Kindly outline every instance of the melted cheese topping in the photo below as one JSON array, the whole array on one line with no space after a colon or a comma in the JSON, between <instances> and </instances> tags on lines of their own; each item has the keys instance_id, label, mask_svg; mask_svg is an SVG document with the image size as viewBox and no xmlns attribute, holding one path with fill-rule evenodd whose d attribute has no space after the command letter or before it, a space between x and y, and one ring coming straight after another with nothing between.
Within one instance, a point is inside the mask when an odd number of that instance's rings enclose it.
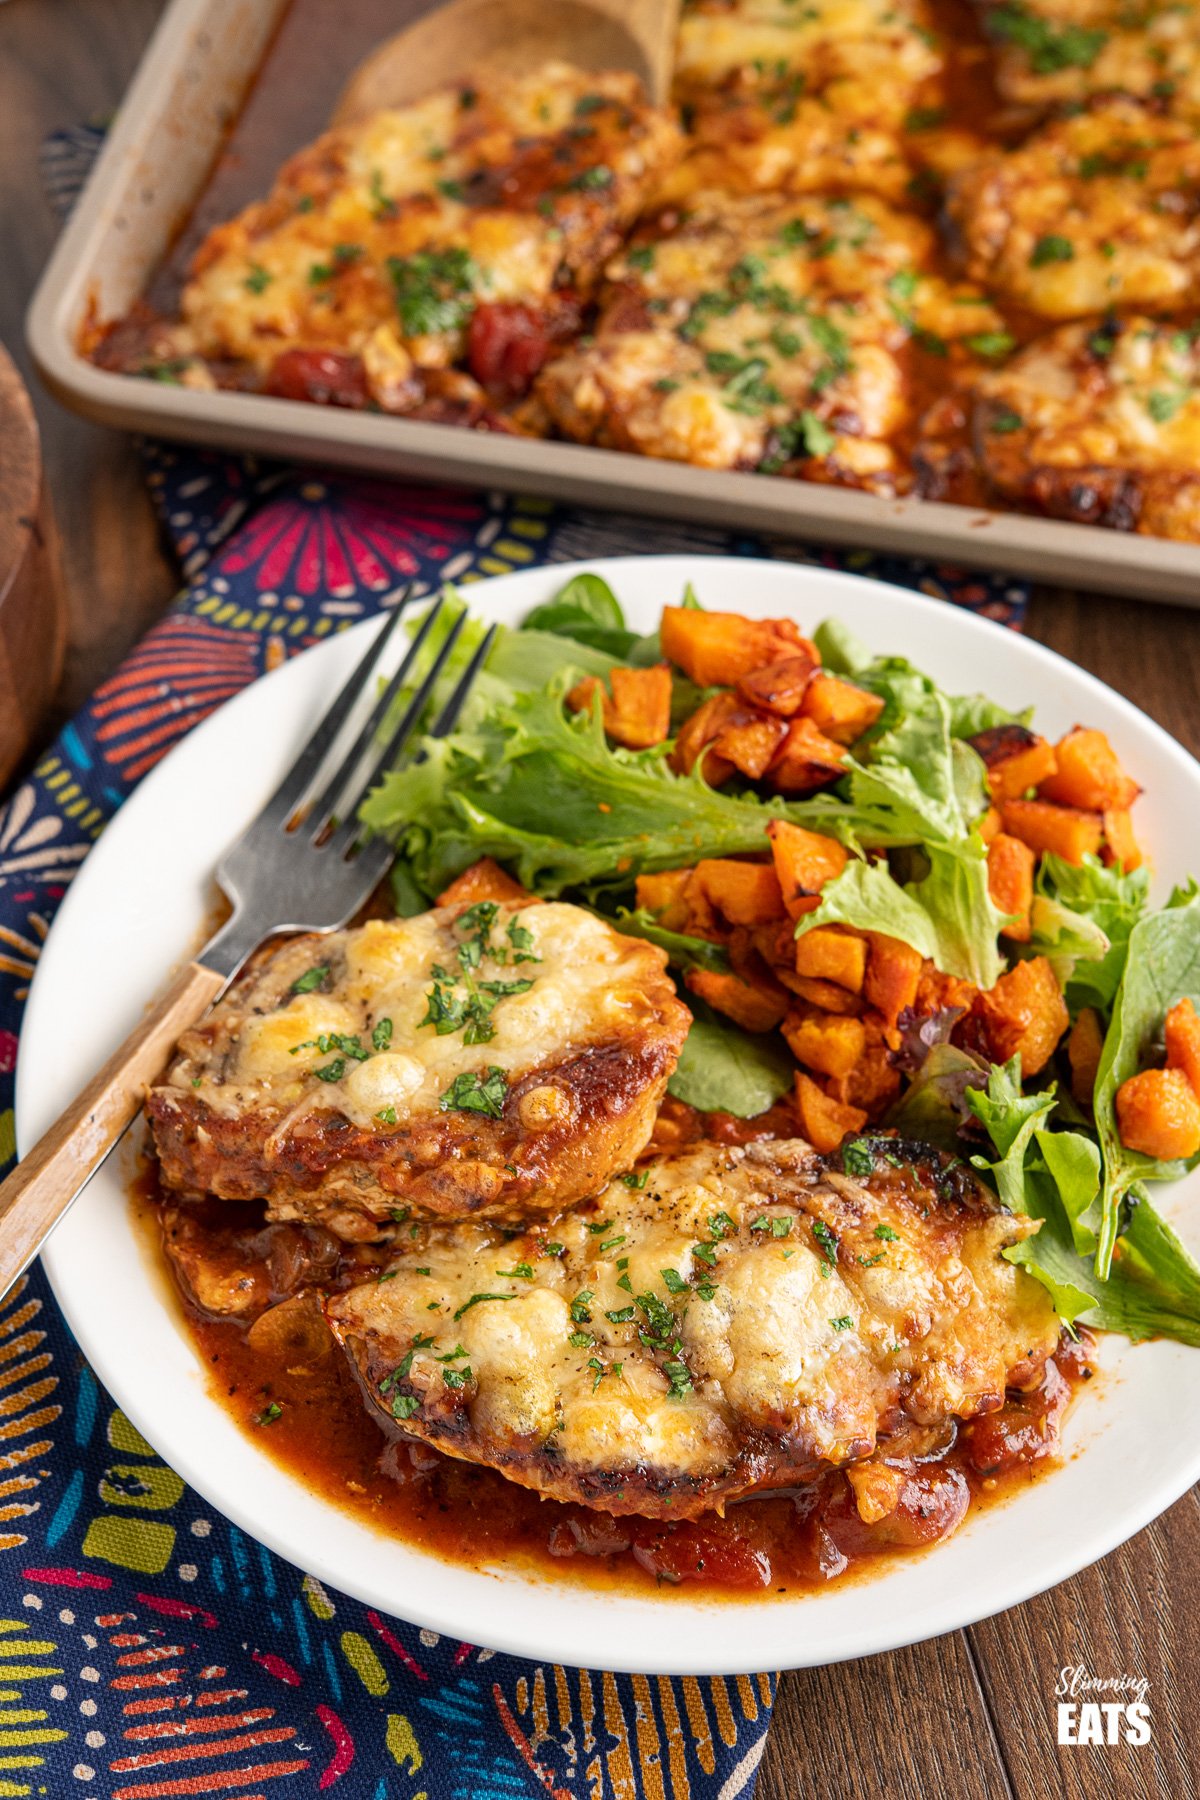
<instances>
[{"instance_id":1,"label":"melted cheese topping","mask_svg":"<svg viewBox=\"0 0 1200 1800\"><path fill-rule=\"evenodd\" d=\"M181 304L191 337L179 347L211 356L238 357L265 371L282 351L300 344L364 351L387 364L387 384L397 388L396 346L419 368L445 368L463 349L465 325L477 300L544 302L565 277L586 288L614 229L633 218L646 179L674 153L675 133L668 119L643 105L635 77L621 74L587 75L564 64L547 64L518 79L493 81L483 94L469 88L436 93L410 107L382 112L327 134L288 163L270 197L212 232L201 247Z\"/></svg>"},{"instance_id":2,"label":"melted cheese topping","mask_svg":"<svg viewBox=\"0 0 1200 1800\"><path fill-rule=\"evenodd\" d=\"M956 179L948 208L966 246L968 274L1047 318L1070 318L1128 305L1175 306L1188 297L1200 271L1200 142L1192 125L1159 118L1131 100L1109 99L1076 116L1056 121L1030 137L1018 151L991 155Z\"/></svg>"},{"instance_id":3,"label":"melted cheese topping","mask_svg":"<svg viewBox=\"0 0 1200 1800\"><path fill-rule=\"evenodd\" d=\"M507 1083L554 1057L562 1057L637 1024L647 1009L642 990L647 948L570 904L546 903L520 909L498 907L482 953L468 969L474 988L483 993L491 1038L471 1045L464 1024L441 1035L427 1019L437 970L443 971L442 990L464 1000L470 995L459 953L480 931L470 912L447 907L411 919L373 920L354 930L287 946L265 965L249 989L239 988L211 1017L224 1032L211 1059L185 1056L172 1071L170 1081L228 1116L266 1108L292 1121L299 1111L335 1108L359 1125L390 1127L420 1113L437 1112L442 1096L463 1077L485 1081L498 1068ZM537 1129L539 1089L522 1100L522 1123ZM295 993L293 987L325 968L319 991ZM486 984L515 984L523 991L499 995Z\"/></svg>"},{"instance_id":4,"label":"melted cheese topping","mask_svg":"<svg viewBox=\"0 0 1200 1800\"><path fill-rule=\"evenodd\" d=\"M1075 103L1094 95L1120 91L1146 99L1164 100L1183 116L1200 108L1200 9L1195 0L1152 0L1132 8L1123 0L1001 0L988 6L984 17L997 49L997 85L1005 99L1041 109Z\"/></svg>"},{"instance_id":5,"label":"melted cheese topping","mask_svg":"<svg viewBox=\"0 0 1200 1800\"><path fill-rule=\"evenodd\" d=\"M800 5L794 0L736 0L734 5L701 1L686 10L680 25L676 66L678 83L683 93L738 81L762 93L765 106L776 112L803 93L818 95L838 113L899 124L918 84L939 72L943 59L929 28L931 21L927 8L913 0L824 0Z\"/></svg>"},{"instance_id":6,"label":"melted cheese topping","mask_svg":"<svg viewBox=\"0 0 1200 1800\"><path fill-rule=\"evenodd\" d=\"M711 467L779 466L794 457L824 459L845 478L887 487L897 474L888 439L908 417L909 394L900 354L914 330L945 339L998 329L1003 321L971 290L952 287L931 271L936 246L930 227L868 195L788 201L712 193L698 196L683 222L667 224L610 263L611 302L591 345L568 353L547 368L538 389L559 425L572 436Z\"/></svg>"},{"instance_id":7,"label":"melted cheese topping","mask_svg":"<svg viewBox=\"0 0 1200 1800\"><path fill-rule=\"evenodd\" d=\"M996 1212L947 1217L929 1193L906 1197L898 1185L869 1193L844 1177L817 1180L808 1146L776 1142L742 1151L707 1147L651 1165L642 1189L618 1179L592 1204L516 1240L475 1224L425 1231L380 1280L333 1301L329 1313L385 1412L452 1453L499 1463L523 1480L508 1458L550 1450L554 1471L610 1474L650 1469L659 1477L714 1482L757 1433L787 1445L791 1456L837 1462L870 1451L883 1414L900 1396L918 1420L969 1414L1003 1392L1009 1373L1051 1352L1058 1326L1043 1289L1001 1255L1030 1225ZM469 1425L440 1436L438 1425L465 1403ZM557 1492L555 1474L527 1478Z\"/></svg>"}]
</instances>

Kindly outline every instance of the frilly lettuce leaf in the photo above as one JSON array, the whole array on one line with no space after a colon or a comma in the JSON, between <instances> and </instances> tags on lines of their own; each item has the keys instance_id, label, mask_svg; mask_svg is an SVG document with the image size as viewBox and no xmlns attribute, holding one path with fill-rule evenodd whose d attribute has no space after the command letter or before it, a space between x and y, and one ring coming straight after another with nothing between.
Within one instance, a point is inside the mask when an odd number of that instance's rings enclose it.
<instances>
[{"instance_id":1,"label":"frilly lettuce leaf","mask_svg":"<svg viewBox=\"0 0 1200 1800\"><path fill-rule=\"evenodd\" d=\"M1082 1132L1054 1131L1050 1125L1057 1107L1053 1089L1026 1096L1021 1091L1019 1063L992 1068L986 1092L969 1092L966 1100L987 1130L998 1155L994 1162L980 1155L972 1162L988 1177L1008 1210L1040 1220L1037 1233L1003 1253L1045 1286L1062 1321L1122 1332L1134 1341L1159 1335L1200 1346L1200 1268L1141 1191L1135 1192L1124 1230L1116 1239L1109 1275L1098 1276L1092 1254L1096 1197L1100 1187L1100 1158L1094 1142Z\"/></svg>"},{"instance_id":2,"label":"frilly lettuce leaf","mask_svg":"<svg viewBox=\"0 0 1200 1800\"><path fill-rule=\"evenodd\" d=\"M1164 910L1141 917L1130 931L1122 978L1114 1000L1095 1085L1094 1111L1104 1162L1104 1177L1096 1260L1097 1274L1107 1275L1119 1230L1123 1200L1134 1186L1149 1180L1174 1180L1200 1163L1200 1155L1185 1161L1161 1162L1124 1146L1117 1128L1115 1101L1120 1084L1157 1058L1166 1013L1179 998L1187 997L1200 1007L1200 899L1189 890L1174 895Z\"/></svg>"}]
</instances>

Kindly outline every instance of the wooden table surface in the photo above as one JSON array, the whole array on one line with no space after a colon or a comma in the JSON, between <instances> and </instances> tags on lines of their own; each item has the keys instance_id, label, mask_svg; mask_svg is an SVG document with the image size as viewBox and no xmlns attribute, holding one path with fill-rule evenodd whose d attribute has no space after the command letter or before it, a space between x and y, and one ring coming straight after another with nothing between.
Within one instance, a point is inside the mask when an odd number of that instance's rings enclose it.
<instances>
[{"instance_id":1,"label":"wooden table surface","mask_svg":"<svg viewBox=\"0 0 1200 1800\"><path fill-rule=\"evenodd\" d=\"M757 1792L765 1800L972 1800L1150 1796L1181 1800L1200 1794L1200 1488L1124 1548L1053 1592L971 1629L886 1656L785 1677ZM11 0L0 8L0 238L6 260L0 291L0 338L25 367L21 316L57 228L41 193L35 157L44 134L57 127L109 115L117 103L161 8L159 0ZM68 660L53 724L81 703L158 614L176 586L176 571L163 556L130 441L64 413L35 388L48 478L63 541L69 616ZM1195 752L1200 752L1200 613L1057 592L1038 596L1029 623L1033 635L1117 687ZM1056 1743L1054 1691L1060 1667L1080 1664L1095 1674L1147 1677L1154 1735L1145 1748L1060 1748ZM940 1580L936 1554L928 1561L930 1583Z\"/></svg>"}]
</instances>

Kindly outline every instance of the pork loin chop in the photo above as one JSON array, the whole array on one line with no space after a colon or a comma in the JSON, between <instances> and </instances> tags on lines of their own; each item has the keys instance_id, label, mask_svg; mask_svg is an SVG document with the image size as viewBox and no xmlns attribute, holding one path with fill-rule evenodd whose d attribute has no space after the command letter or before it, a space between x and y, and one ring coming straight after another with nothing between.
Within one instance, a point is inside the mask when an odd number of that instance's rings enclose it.
<instances>
[{"instance_id":1,"label":"pork loin chop","mask_svg":"<svg viewBox=\"0 0 1200 1800\"><path fill-rule=\"evenodd\" d=\"M963 1164L887 1137L860 1141L858 1155L822 1157L801 1141L772 1141L736 1148L704 1144L617 1179L589 1206L515 1236L479 1222L421 1230L380 1276L329 1301L326 1314L379 1421L458 1458L487 1465L549 1496L617 1513L686 1518L756 1490L789 1485L871 1454L880 1436L906 1423L933 1424L998 1408L1008 1387L1036 1382L1059 1337L1046 1291L1002 1254L1037 1227L1002 1211Z\"/></svg>"},{"instance_id":2,"label":"pork loin chop","mask_svg":"<svg viewBox=\"0 0 1200 1800\"><path fill-rule=\"evenodd\" d=\"M690 1021L666 974L663 951L617 932L579 907L554 903L514 907L487 901L290 941L246 975L198 1027L181 1037L177 1061L146 1103L165 1183L174 1189L235 1200L264 1199L271 1219L316 1222L351 1240L387 1234L405 1217L511 1217L558 1211L600 1188L642 1151Z\"/></svg>"}]
</instances>

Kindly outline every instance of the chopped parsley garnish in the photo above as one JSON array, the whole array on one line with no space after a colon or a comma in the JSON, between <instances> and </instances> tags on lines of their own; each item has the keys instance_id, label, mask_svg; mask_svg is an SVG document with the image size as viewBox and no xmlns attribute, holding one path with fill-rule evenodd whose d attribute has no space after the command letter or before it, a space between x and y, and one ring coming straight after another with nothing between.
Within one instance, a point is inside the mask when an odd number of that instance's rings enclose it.
<instances>
[{"instance_id":1,"label":"chopped parsley garnish","mask_svg":"<svg viewBox=\"0 0 1200 1800\"><path fill-rule=\"evenodd\" d=\"M615 178L612 170L607 165L597 164L580 172L567 184L571 189L579 191L601 191L611 186Z\"/></svg>"},{"instance_id":2,"label":"chopped parsley garnish","mask_svg":"<svg viewBox=\"0 0 1200 1800\"><path fill-rule=\"evenodd\" d=\"M398 1420L405 1420L410 1418L419 1410L421 1403L419 1396L411 1394L401 1394L394 1397L391 1404L392 1416Z\"/></svg>"},{"instance_id":3,"label":"chopped parsley garnish","mask_svg":"<svg viewBox=\"0 0 1200 1800\"><path fill-rule=\"evenodd\" d=\"M885 1260L885 1252L881 1251L871 1257L867 1257L861 1254L857 1255L857 1262L863 1267L868 1268L876 1266L880 1263Z\"/></svg>"},{"instance_id":4,"label":"chopped parsley garnish","mask_svg":"<svg viewBox=\"0 0 1200 1800\"><path fill-rule=\"evenodd\" d=\"M700 1242L693 1246L692 1254L694 1260L701 1261L711 1268L715 1267L717 1258L716 1245L712 1243Z\"/></svg>"},{"instance_id":5,"label":"chopped parsley garnish","mask_svg":"<svg viewBox=\"0 0 1200 1800\"><path fill-rule=\"evenodd\" d=\"M396 1109L392 1104L376 1112L375 1117L382 1122L394 1126L397 1122L397 1116Z\"/></svg>"},{"instance_id":6,"label":"chopped parsley garnish","mask_svg":"<svg viewBox=\"0 0 1200 1800\"><path fill-rule=\"evenodd\" d=\"M498 1119L502 1117L507 1085L503 1070L495 1066L489 1066L484 1072L464 1072L459 1074L451 1085L439 1098L439 1108L443 1111L477 1112Z\"/></svg>"},{"instance_id":7,"label":"chopped parsley garnish","mask_svg":"<svg viewBox=\"0 0 1200 1800\"><path fill-rule=\"evenodd\" d=\"M824 1221L819 1219L812 1224L813 1235L822 1255L821 1275L828 1276L836 1267L838 1244L838 1237Z\"/></svg>"},{"instance_id":8,"label":"chopped parsley garnish","mask_svg":"<svg viewBox=\"0 0 1200 1800\"><path fill-rule=\"evenodd\" d=\"M1072 67L1091 68L1110 38L1106 31L1073 24L1058 27L1032 13L1018 0L1009 0L989 13L988 27L993 37L1016 45L1027 53L1032 73L1043 75L1055 73Z\"/></svg>"},{"instance_id":9,"label":"chopped parsley garnish","mask_svg":"<svg viewBox=\"0 0 1200 1800\"><path fill-rule=\"evenodd\" d=\"M907 132L918 133L935 129L944 124L946 119L945 108L929 107L913 107L907 114L904 121L904 128Z\"/></svg>"},{"instance_id":10,"label":"chopped parsley garnish","mask_svg":"<svg viewBox=\"0 0 1200 1800\"><path fill-rule=\"evenodd\" d=\"M735 1222L727 1212L719 1211L709 1217L708 1223L711 1236L719 1240L726 1237L736 1229Z\"/></svg>"},{"instance_id":11,"label":"chopped parsley garnish","mask_svg":"<svg viewBox=\"0 0 1200 1800\"><path fill-rule=\"evenodd\" d=\"M608 1220L602 1220L597 1222L591 1223L587 1226L588 1232L592 1235L601 1235L611 1227L612 1221Z\"/></svg>"},{"instance_id":12,"label":"chopped parsley garnish","mask_svg":"<svg viewBox=\"0 0 1200 1800\"><path fill-rule=\"evenodd\" d=\"M295 1055L305 1048L315 1047L322 1056L336 1050L352 1060L360 1062L368 1060L370 1053L362 1044L358 1034L320 1033L315 1039L305 1040L291 1048L289 1054ZM316 1071L324 1079L331 1079L321 1071Z\"/></svg>"},{"instance_id":13,"label":"chopped parsley garnish","mask_svg":"<svg viewBox=\"0 0 1200 1800\"><path fill-rule=\"evenodd\" d=\"M369 186L369 195L373 217L377 220L395 216L397 212L397 202L383 192L383 174L378 168L372 171Z\"/></svg>"},{"instance_id":14,"label":"chopped parsley garnish","mask_svg":"<svg viewBox=\"0 0 1200 1800\"><path fill-rule=\"evenodd\" d=\"M512 961L516 964L527 962L541 962L541 958L533 954L534 939L532 933L515 918L511 918L505 932L513 951ZM498 960L504 960L501 955Z\"/></svg>"},{"instance_id":15,"label":"chopped parsley garnish","mask_svg":"<svg viewBox=\"0 0 1200 1800\"><path fill-rule=\"evenodd\" d=\"M398 1224L403 1224L409 1217L411 1208L406 1206L391 1209L389 1217L392 1221Z\"/></svg>"},{"instance_id":16,"label":"chopped parsley garnish","mask_svg":"<svg viewBox=\"0 0 1200 1800\"><path fill-rule=\"evenodd\" d=\"M345 1059L340 1057L327 1064L313 1071L317 1079L327 1083L334 1083L339 1081L343 1078L345 1071Z\"/></svg>"},{"instance_id":17,"label":"chopped parsley garnish","mask_svg":"<svg viewBox=\"0 0 1200 1800\"><path fill-rule=\"evenodd\" d=\"M455 331L465 323L474 303L474 289L482 275L465 249L451 247L444 250L421 251L407 258L389 257L387 266L402 331L408 339Z\"/></svg>"},{"instance_id":18,"label":"chopped parsley garnish","mask_svg":"<svg viewBox=\"0 0 1200 1800\"><path fill-rule=\"evenodd\" d=\"M263 1426L273 1424L282 1416L282 1407L278 1402L272 1401L256 1418L256 1425Z\"/></svg>"},{"instance_id":19,"label":"chopped parsley garnish","mask_svg":"<svg viewBox=\"0 0 1200 1800\"><path fill-rule=\"evenodd\" d=\"M621 1309L606 1311L605 1316L608 1321L615 1324L632 1321L636 1316L636 1309L632 1304Z\"/></svg>"},{"instance_id":20,"label":"chopped parsley garnish","mask_svg":"<svg viewBox=\"0 0 1200 1800\"><path fill-rule=\"evenodd\" d=\"M752 1232L769 1234L773 1239L780 1239L789 1236L793 1225L790 1219L779 1217L769 1217L765 1215L761 1215L751 1223L750 1228Z\"/></svg>"},{"instance_id":21,"label":"chopped parsley garnish","mask_svg":"<svg viewBox=\"0 0 1200 1800\"><path fill-rule=\"evenodd\" d=\"M885 1224L878 1224L874 1230L874 1235L877 1240L889 1242L899 1241L899 1234L892 1228Z\"/></svg>"},{"instance_id":22,"label":"chopped parsley garnish","mask_svg":"<svg viewBox=\"0 0 1200 1800\"><path fill-rule=\"evenodd\" d=\"M439 179L436 183L437 190L444 197L456 202L464 201L466 197L466 190L462 182L452 179Z\"/></svg>"},{"instance_id":23,"label":"chopped parsley garnish","mask_svg":"<svg viewBox=\"0 0 1200 1800\"><path fill-rule=\"evenodd\" d=\"M478 1304L493 1301L509 1301L517 1296L514 1292L504 1293L483 1292L473 1294L453 1313L453 1321L458 1322L464 1314Z\"/></svg>"},{"instance_id":24,"label":"chopped parsley garnish","mask_svg":"<svg viewBox=\"0 0 1200 1800\"><path fill-rule=\"evenodd\" d=\"M413 1339L409 1349L401 1361L379 1384L379 1391L384 1397L395 1388L399 1382L407 1378L411 1372L414 1357L417 1351L431 1347L435 1341L432 1335L418 1336Z\"/></svg>"},{"instance_id":25,"label":"chopped parsley garnish","mask_svg":"<svg viewBox=\"0 0 1200 1800\"><path fill-rule=\"evenodd\" d=\"M692 1391L693 1386L690 1374L685 1363L680 1358L673 1358L662 1365L669 1382L669 1397L673 1399L680 1398Z\"/></svg>"},{"instance_id":26,"label":"chopped parsley garnish","mask_svg":"<svg viewBox=\"0 0 1200 1800\"><path fill-rule=\"evenodd\" d=\"M309 267L308 279L310 285L321 285L332 280L344 269L359 259L363 253L362 246L356 244L342 243L334 246L331 262L314 264Z\"/></svg>"},{"instance_id":27,"label":"chopped parsley garnish","mask_svg":"<svg viewBox=\"0 0 1200 1800\"><path fill-rule=\"evenodd\" d=\"M842 1152L842 1163L845 1173L858 1177L866 1177L873 1173L875 1165L874 1153L870 1145L860 1140L854 1140L844 1145Z\"/></svg>"},{"instance_id":28,"label":"chopped parsley garnish","mask_svg":"<svg viewBox=\"0 0 1200 1800\"><path fill-rule=\"evenodd\" d=\"M391 1018L385 1017L378 1020L373 1028L371 1042L375 1051L381 1052L387 1049L393 1036L393 1023Z\"/></svg>"},{"instance_id":29,"label":"chopped parsley garnish","mask_svg":"<svg viewBox=\"0 0 1200 1800\"><path fill-rule=\"evenodd\" d=\"M993 331L969 335L963 340L967 347L976 354L989 358L997 359L1006 355L1014 348L1016 341L1010 333L1002 331Z\"/></svg>"},{"instance_id":30,"label":"chopped parsley garnish","mask_svg":"<svg viewBox=\"0 0 1200 1800\"><path fill-rule=\"evenodd\" d=\"M675 1268L664 1268L659 1272L669 1293L676 1295L688 1291L688 1286Z\"/></svg>"},{"instance_id":31,"label":"chopped parsley garnish","mask_svg":"<svg viewBox=\"0 0 1200 1800\"><path fill-rule=\"evenodd\" d=\"M243 286L250 292L257 295L263 293L268 286L273 282L274 276L260 264L253 261L249 266L249 271L243 282Z\"/></svg>"},{"instance_id":32,"label":"chopped parsley garnish","mask_svg":"<svg viewBox=\"0 0 1200 1800\"><path fill-rule=\"evenodd\" d=\"M294 995L300 995L312 992L324 985L330 973L329 965L320 965L306 971L292 983L289 992Z\"/></svg>"},{"instance_id":33,"label":"chopped parsley garnish","mask_svg":"<svg viewBox=\"0 0 1200 1800\"><path fill-rule=\"evenodd\" d=\"M578 1331L569 1334L568 1343L575 1348L587 1348L592 1346L595 1341L594 1336L586 1332Z\"/></svg>"},{"instance_id":34,"label":"chopped parsley garnish","mask_svg":"<svg viewBox=\"0 0 1200 1800\"><path fill-rule=\"evenodd\" d=\"M569 1310L572 1321L578 1324L591 1323L591 1314L588 1308L588 1304L594 1297L594 1291L585 1289L580 1291L570 1303Z\"/></svg>"},{"instance_id":35,"label":"chopped parsley garnish","mask_svg":"<svg viewBox=\"0 0 1200 1800\"><path fill-rule=\"evenodd\" d=\"M1023 428L1024 423L1023 416L1010 407L1000 404L992 413L987 427L992 433L1009 434Z\"/></svg>"},{"instance_id":36,"label":"chopped parsley garnish","mask_svg":"<svg viewBox=\"0 0 1200 1800\"><path fill-rule=\"evenodd\" d=\"M849 1315L842 1315L829 1321L832 1328L836 1331L843 1331L853 1328L853 1318Z\"/></svg>"},{"instance_id":37,"label":"chopped parsley garnish","mask_svg":"<svg viewBox=\"0 0 1200 1800\"><path fill-rule=\"evenodd\" d=\"M1166 423L1173 419L1185 404L1188 396L1184 391L1169 392L1162 390L1157 390L1150 393L1146 401L1146 409L1153 421L1157 423Z\"/></svg>"},{"instance_id":38,"label":"chopped parsley garnish","mask_svg":"<svg viewBox=\"0 0 1200 1800\"><path fill-rule=\"evenodd\" d=\"M600 1242L599 1251L603 1254L622 1245L626 1240L625 1234L620 1234L608 1240Z\"/></svg>"},{"instance_id":39,"label":"chopped parsley garnish","mask_svg":"<svg viewBox=\"0 0 1200 1800\"><path fill-rule=\"evenodd\" d=\"M626 260L629 267L641 271L649 270L653 266L655 249L652 245L634 246L627 252Z\"/></svg>"},{"instance_id":40,"label":"chopped parsley garnish","mask_svg":"<svg viewBox=\"0 0 1200 1800\"><path fill-rule=\"evenodd\" d=\"M534 1272L531 1265L527 1263L519 1263L509 1270L496 1270L497 1275L505 1278L509 1278L529 1280L533 1279Z\"/></svg>"},{"instance_id":41,"label":"chopped parsley garnish","mask_svg":"<svg viewBox=\"0 0 1200 1800\"><path fill-rule=\"evenodd\" d=\"M453 1390L460 1390L472 1379L473 1373L469 1365L462 1369L444 1368L442 1373L444 1386Z\"/></svg>"},{"instance_id":42,"label":"chopped parsley garnish","mask_svg":"<svg viewBox=\"0 0 1200 1800\"><path fill-rule=\"evenodd\" d=\"M1074 247L1070 240L1058 234L1046 234L1037 240L1030 254L1029 265L1033 268L1072 261L1075 255Z\"/></svg>"},{"instance_id":43,"label":"chopped parsley garnish","mask_svg":"<svg viewBox=\"0 0 1200 1800\"><path fill-rule=\"evenodd\" d=\"M639 1191L643 1190L646 1186L649 1178L649 1170L645 1170L638 1172L630 1172L621 1177L623 1182L628 1188Z\"/></svg>"}]
</instances>

